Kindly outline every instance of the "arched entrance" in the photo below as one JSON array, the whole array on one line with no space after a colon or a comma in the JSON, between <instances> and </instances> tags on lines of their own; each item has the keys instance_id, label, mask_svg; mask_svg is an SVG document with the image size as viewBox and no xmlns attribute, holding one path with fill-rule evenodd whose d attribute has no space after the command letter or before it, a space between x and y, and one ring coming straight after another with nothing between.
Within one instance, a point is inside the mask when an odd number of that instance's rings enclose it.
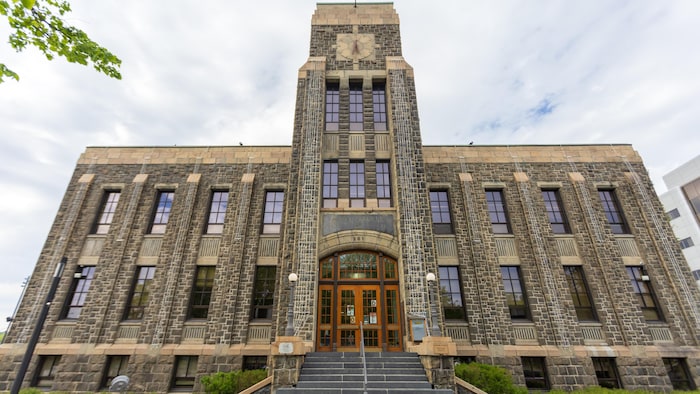
<instances>
[{"instance_id":1,"label":"arched entrance","mask_svg":"<svg viewBox=\"0 0 700 394\"><path fill-rule=\"evenodd\" d=\"M360 322L364 325L365 350L370 351L402 351L398 266L395 260L380 253L367 251L347 251L330 256L320 261L317 342L317 351L358 351L360 347Z\"/></svg>"}]
</instances>

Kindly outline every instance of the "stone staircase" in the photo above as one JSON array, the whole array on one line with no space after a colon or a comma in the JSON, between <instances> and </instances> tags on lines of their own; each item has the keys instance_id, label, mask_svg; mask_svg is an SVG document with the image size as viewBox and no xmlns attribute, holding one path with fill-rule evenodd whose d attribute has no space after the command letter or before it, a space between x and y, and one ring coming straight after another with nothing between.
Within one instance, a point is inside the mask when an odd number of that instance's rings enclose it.
<instances>
[{"instance_id":1,"label":"stone staircase","mask_svg":"<svg viewBox=\"0 0 700 394\"><path fill-rule=\"evenodd\" d=\"M347 394L354 393L363 394L363 367L360 353L354 352L314 352L306 354L298 382L295 388L281 388L275 391L279 394L296 394L301 393L332 394L338 393ZM385 352L366 353L366 361L368 380L366 394L411 393L452 394L453 390L434 389L428 381L423 367L417 353Z\"/></svg>"}]
</instances>

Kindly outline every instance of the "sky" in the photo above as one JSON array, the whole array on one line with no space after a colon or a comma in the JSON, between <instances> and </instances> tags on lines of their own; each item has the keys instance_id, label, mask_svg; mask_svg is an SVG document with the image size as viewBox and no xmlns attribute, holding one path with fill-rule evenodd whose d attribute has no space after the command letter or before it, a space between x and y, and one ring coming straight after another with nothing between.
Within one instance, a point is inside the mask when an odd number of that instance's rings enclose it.
<instances>
[{"instance_id":1,"label":"sky","mask_svg":"<svg viewBox=\"0 0 700 394\"><path fill-rule=\"evenodd\" d=\"M73 11L64 18L121 58L123 80L113 80L89 68L59 60L48 61L32 47L17 55L5 41L10 32L5 20L0 20L0 61L21 75L20 82L8 81L0 85L0 258L4 274L0 277L0 332L6 328L5 317L12 315L25 279L31 275L77 160L86 146L257 145L291 145L297 72L308 58L311 16L317 4L310 0L211 0L207 1L71 0ZM662 176L700 153L700 55L697 40L700 36L700 0L529 0L450 0L436 1L396 0L393 4L400 17L404 59L414 67L423 143L427 145L482 144L547 144L630 143L641 154L658 193L666 191Z\"/></svg>"}]
</instances>

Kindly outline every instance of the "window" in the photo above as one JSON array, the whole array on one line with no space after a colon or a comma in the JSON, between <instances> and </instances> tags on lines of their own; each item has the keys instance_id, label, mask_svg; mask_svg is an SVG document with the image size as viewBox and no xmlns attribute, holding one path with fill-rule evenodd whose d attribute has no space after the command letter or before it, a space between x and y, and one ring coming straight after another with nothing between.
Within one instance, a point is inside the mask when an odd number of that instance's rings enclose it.
<instances>
[{"instance_id":1,"label":"window","mask_svg":"<svg viewBox=\"0 0 700 394\"><path fill-rule=\"evenodd\" d=\"M622 388L620 383L614 358L599 358L593 357L592 360L597 379L598 385L604 388L608 388L613 389Z\"/></svg>"},{"instance_id":2,"label":"window","mask_svg":"<svg viewBox=\"0 0 700 394\"><path fill-rule=\"evenodd\" d=\"M682 186L682 190L697 219L700 221L700 178L698 178Z\"/></svg>"},{"instance_id":3,"label":"window","mask_svg":"<svg viewBox=\"0 0 700 394\"><path fill-rule=\"evenodd\" d=\"M591 301L591 296L586 283L582 266L564 266L564 270L569 289L574 305L578 320L583 321L596 321L597 319L593 305Z\"/></svg>"},{"instance_id":4,"label":"window","mask_svg":"<svg viewBox=\"0 0 700 394\"><path fill-rule=\"evenodd\" d=\"M376 179L377 191L378 207L391 207L392 205L391 191L390 170L388 161L377 161L376 166Z\"/></svg>"},{"instance_id":5,"label":"window","mask_svg":"<svg viewBox=\"0 0 700 394\"><path fill-rule=\"evenodd\" d=\"M549 383L547 377L545 363L545 359L541 357L521 357L526 386L529 389L549 389Z\"/></svg>"},{"instance_id":6,"label":"window","mask_svg":"<svg viewBox=\"0 0 700 394\"><path fill-rule=\"evenodd\" d=\"M338 191L338 163L335 161L324 161L323 180L323 208L333 208L337 207Z\"/></svg>"},{"instance_id":7,"label":"window","mask_svg":"<svg viewBox=\"0 0 700 394\"><path fill-rule=\"evenodd\" d=\"M339 85L336 81L336 83L328 83L326 87L326 122L325 129L328 131L337 131L339 123L339 97L340 99L339 90Z\"/></svg>"},{"instance_id":8,"label":"window","mask_svg":"<svg viewBox=\"0 0 700 394\"><path fill-rule=\"evenodd\" d=\"M508 220L505 203L502 190L496 190L492 189L490 190L486 190L486 196L490 220L492 224L492 230L494 234L507 234L511 233L510 226Z\"/></svg>"},{"instance_id":9,"label":"window","mask_svg":"<svg viewBox=\"0 0 700 394\"><path fill-rule=\"evenodd\" d=\"M107 234L113 219L116 210L120 195L120 191L106 191L103 198L99 212L100 212L93 229L93 234Z\"/></svg>"},{"instance_id":10,"label":"window","mask_svg":"<svg viewBox=\"0 0 700 394\"><path fill-rule=\"evenodd\" d=\"M556 234L566 234L571 232L568 223L567 219L563 210L563 206L560 195L558 190L542 190L542 194L545 204L545 206L552 232Z\"/></svg>"},{"instance_id":11,"label":"window","mask_svg":"<svg viewBox=\"0 0 700 394\"><path fill-rule=\"evenodd\" d=\"M642 267L638 266L630 266L626 267L628 275L631 281L632 286L637 297L645 319L649 321L656 321L661 320L661 315L656 302L654 293L648 276L643 271Z\"/></svg>"},{"instance_id":12,"label":"window","mask_svg":"<svg viewBox=\"0 0 700 394\"><path fill-rule=\"evenodd\" d=\"M75 273L70 293L71 295L64 311L64 318L69 319L75 319L79 318L87 296L87 294L94 276L95 268L94 266L85 266L80 271Z\"/></svg>"},{"instance_id":13,"label":"window","mask_svg":"<svg viewBox=\"0 0 700 394\"><path fill-rule=\"evenodd\" d=\"M263 218L263 226L262 230L263 234L278 234L280 233L282 218L284 203L284 191L267 191L265 197L265 204Z\"/></svg>"},{"instance_id":14,"label":"window","mask_svg":"<svg viewBox=\"0 0 700 394\"><path fill-rule=\"evenodd\" d=\"M244 371L248 370L267 369L267 356L243 356L243 361L242 370Z\"/></svg>"},{"instance_id":15,"label":"window","mask_svg":"<svg viewBox=\"0 0 700 394\"><path fill-rule=\"evenodd\" d=\"M374 130L377 131L383 131L387 130L387 120L386 103L385 86L385 82L381 81L382 82L376 81L373 84L373 89L372 93L373 101Z\"/></svg>"},{"instance_id":16,"label":"window","mask_svg":"<svg viewBox=\"0 0 700 394\"><path fill-rule=\"evenodd\" d=\"M105 371L103 375L102 383L102 387L108 388L111 384L112 380L116 377L122 375L127 375L127 369L129 356L121 355L114 355L112 356L107 356L107 361L105 367Z\"/></svg>"},{"instance_id":17,"label":"window","mask_svg":"<svg viewBox=\"0 0 700 394\"><path fill-rule=\"evenodd\" d=\"M700 270L696 270L692 271L693 276L695 280L700 280Z\"/></svg>"},{"instance_id":18,"label":"window","mask_svg":"<svg viewBox=\"0 0 700 394\"><path fill-rule=\"evenodd\" d=\"M694 390L695 387L694 383L690 377L685 359L679 358L664 358L663 361L668 375L671 381L674 390Z\"/></svg>"},{"instance_id":19,"label":"window","mask_svg":"<svg viewBox=\"0 0 700 394\"><path fill-rule=\"evenodd\" d=\"M32 387L51 388L56 375L57 366L60 361L61 356L54 356L40 356L37 370L32 383Z\"/></svg>"},{"instance_id":20,"label":"window","mask_svg":"<svg viewBox=\"0 0 700 394\"><path fill-rule=\"evenodd\" d=\"M502 278L505 292L506 300L510 313L511 319L529 319L529 309L525 291L522 285L521 280L520 270L518 266L502 266L501 269Z\"/></svg>"},{"instance_id":21,"label":"window","mask_svg":"<svg viewBox=\"0 0 700 394\"><path fill-rule=\"evenodd\" d=\"M453 232L447 191L430 191L430 201L432 216L433 230L435 234L452 234Z\"/></svg>"},{"instance_id":22,"label":"window","mask_svg":"<svg viewBox=\"0 0 700 394\"><path fill-rule=\"evenodd\" d=\"M462 298L460 282L459 278L458 267L454 266L441 266L439 269L440 291L440 298L445 318L448 320L465 320L466 318Z\"/></svg>"},{"instance_id":23,"label":"window","mask_svg":"<svg viewBox=\"0 0 700 394\"><path fill-rule=\"evenodd\" d=\"M619 203L613 190L599 190L599 194L607 220L610 226L611 230L614 234L628 234L629 230L621 211Z\"/></svg>"},{"instance_id":24,"label":"window","mask_svg":"<svg viewBox=\"0 0 700 394\"><path fill-rule=\"evenodd\" d=\"M272 319L274 296L276 273L276 267L272 266L257 266L253 291L253 310L252 319Z\"/></svg>"},{"instance_id":25,"label":"window","mask_svg":"<svg viewBox=\"0 0 700 394\"><path fill-rule=\"evenodd\" d=\"M174 192L170 191L160 191L157 195L157 203L152 222L150 233L153 234L161 234L165 233L166 226L168 222L172 207L172 204L174 196Z\"/></svg>"},{"instance_id":26,"label":"window","mask_svg":"<svg viewBox=\"0 0 700 394\"><path fill-rule=\"evenodd\" d=\"M208 221L206 229L206 234L221 234L223 231L224 223L228 202L228 191L213 191L212 194Z\"/></svg>"},{"instance_id":27,"label":"window","mask_svg":"<svg viewBox=\"0 0 700 394\"><path fill-rule=\"evenodd\" d=\"M365 174L364 163L360 161L350 161L350 168L349 188L350 194L350 207L365 207Z\"/></svg>"},{"instance_id":28,"label":"window","mask_svg":"<svg viewBox=\"0 0 700 394\"><path fill-rule=\"evenodd\" d=\"M173 374L172 389L180 391L191 391L194 386L197 370L198 356L176 356L175 369Z\"/></svg>"},{"instance_id":29,"label":"window","mask_svg":"<svg viewBox=\"0 0 700 394\"><path fill-rule=\"evenodd\" d=\"M208 316L208 311L211 300L215 275L215 266L197 266L196 275L191 295L190 304L189 318L194 319L206 319Z\"/></svg>"},{"instance_id":30,"label":"window","mask_svg":"<svg viewBox=\"0 0 700 394\"><path fill-rule=\"evenodd\" d=\"M680 245L681 249L685 249L694 246L694 244L692 238L689 237L687 238L680 240Z\"/></svg>"},{"instance_id":31,"label":"window","mask_svg":"<svg viewBox=\"0 0 700 394\"><path fill-rule=\"evenodd\" d=\"M125 314L125 319L130 320L137 320L143 318L145 308L149 300L151 291L153 290L153 280L156 268L152 266L141 266L137 268L137 273L130 299Z\"/></svg>"},{"instance_id":32,"label":"window","mask_svg":"<svg viewBox=\"0 0 700 394\"><path fill-rule=\"evenodd\" d=\"M351 81L349 87L349 91L350 109L349 113L350 121L350 131L359 131L363 130L363 102L362 81L356 82Z\"/></svg>"},{"instance_id":33,"label":"window","mask_svg":"<svg viewBox=\"0 0 700 394\"><path fill-rule=\"evenodd\" d=\"M666 213L669 220L672 220L676 218L680 217L680 213L679 213L678 209L674 208Z\"/></svg>"}]
</instances>

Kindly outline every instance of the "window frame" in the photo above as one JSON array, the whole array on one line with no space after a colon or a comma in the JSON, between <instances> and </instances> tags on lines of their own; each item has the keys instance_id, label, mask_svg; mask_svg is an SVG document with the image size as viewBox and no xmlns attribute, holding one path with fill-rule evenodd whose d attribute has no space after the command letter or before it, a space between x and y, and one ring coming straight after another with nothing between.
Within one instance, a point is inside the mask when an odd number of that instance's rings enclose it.
<instances>
[{"instance_id":1,"label":"window frame","mask_svg":"<svg viewBox=\"0 0 700 394\"><path fill-rule=\"evenodd\" d=\"M586 322L599 321L597 313L587 281L583 267L579 265L565 265L563 268L570 295L574 305L576 315L578 320ZM581 301L584 299L588 301L588 305ZM577 277L574 276L575 273Z\"/></svg>"},{"instance_id":2,"label":"window frame","mask_svg":"<svg viewBox=\"0 0 700 394\"><path fill-rule=\"evenodd\" d=\"M364 131L364 118L363 81L355 81L351 80L349 83L349 131Z\"/></svg>"},{"instance_id":3,"label":"window frame","mask_svg":"<svg viewBox=\"0 0 700 394\"><path fill-rule=\"evenodd\" d=\"M338 204L338 160L325 160L323 163L323 179L322 188L323 208L337 208Z\"/></svg>"},{"instance_id":4,"label":"window frame","mask_svg":"<svg viewBox=\"0 0 700 394\"><path fill-rule=\"evenodd\" d=\"M76 320L80 317L82 309L85 305L85 302L96 270L96 266L82 266L74 275L70 290L63 309L62 316L63 319ZM71 316L76 313L78 315Z\"/></svg>"},{"instance_id":5,"label":"window frame","mask_svg":"<svg viewBox=\"0 0 700 394\"><path fill-rule=\"evenodd\" d=\"M531 313L526 289L524 283L520 266L509 265L500 266L500 269L505 298L511 320L518 321L531 321ZM514 284L517 284L518 291L515 290ZM515 313L519 310L524 312ZM518 302L519 298L523 301ZM515 278L512 274L515 273Z\"/></svg>"},{"instance_id":6,"label":"window frame","mask_svg":"<svg viewBox=\"0 0 700 394\"><path fill-rule=\"evenodd\" d=\"M265 356L257 355L244 355L243 357L242 368L241 366L242 371L251 370L263 369L267 369L268 356L264 355ZM260 361L264 359L266 361L263 363Z\"/></svg>"},{"instance_id":7,"label":"window frame","mask_svg":"<svg viewBox=\"0 0 700 394\"><path fill-rule=\"evenodd\" d=\"M393 206L391 176L390 160L376 160L375 169L377 193L377 203L379 208L388 208Z\"/></svg>"},{"instance_id":8,"label":"window frame","mask_svg":"<svg viewBox=\"0 0 700 394\"><path fill-rule=\"evenodd\" d=\"M626 270L635 295L638 301L639 306L646 321L664 321L664 317L650 280L643 267L644 266L625 266Z\"/></svg>"},{"instance_id":9,"label":"window frame","mask_svg":"<svg viewBox=\"0 0 700 394\"><path fill-rule=\"evenodd\" d=\"M679 242L680 247L682 250L685 249L695 246L691 236L683 239L682 238Z\"/></svg>"},{"instance_id":10,"label":"window frame","mask_svg":"<svg viewBox=\"0 0 700 394\"><path fill-rule=\"evenodd\" d=\"M153 289L155 280L156 266L138 266L135 274L128 301L125 308L123 320L142 320L145 314L145 308L147 307L150 300L150 296ZM141 290L137 291L140 285Z\"/></svg>"},{"instance_id":11,"label":"window frame","mask_svg":"<svg viewBox=\"0 0 700 394\"><path fill-rule=\"evenodd\" d=\"M113 379L118 376L123 375L127 375L129 355L108 355L106 359L105 366L103 373L101 384L101 388L109 388ZM113 364L117 361L116 372L114 375L111 373Z\"/></svg>"},{"instance_id":12,"label":"window frame","mask_svg":"<svg viewBox=\"0 0 700 394\"><path fill-rule=\"evenodd\" d=\"M156 199L151 217L151 223L149 229L149 234L160 235L165 233L170 216L172 213L172 208L175 194L174 190L159 190L156 195Z\"/></svg>"},{"instance_id":13,"label":"window frame","mask_svg":"<svg viewBox=\"0 0 700 394\"><path fill-rule=\"evenodd\" d=\"M175 357L171 382L171 391L191 391L194 387L197 375L198 363L198 356L188 355L179 355ZM180 375L181 367L184 362L184 375Z\"/></svg>"},{"instance_id":14,"label":"window frame","mask_svg":"<svg viewBox=\"0 0 700 394\"><path fill-rule=\"evenodd\" d=\"M613 389L619 389L623 388L615 360L613 357L591 357L598 385L604 388Z\"/></svg>"},{"instance_id":15,"label":"window frame","mask_svg":"<svg viewBox=\"0 0 700 394\"><path fill-rule=\"evenodd\" d=\"M285 198L285 192L282 190L265 190L265 201L263 209L263 220L261 232L263 234L280 234L281 230L281 224L283 219Z\"/></svg>"},{"instance_id":16,"label":"window frame","mask_svg":"<svg viewBox=\"0 0 700 394\"><path fill-rule=\"evenodd\" d=\"M325 131L338 131L339 129L340 97L340 87L339 82L326 82L325 109Z\"/></svg>"},{"instance_id":17,"label":"window frame","mask_svg":"<svg viewBox=\"0 0 700 394\"><path fill-rule=\"evenodd\" d=\"M207 222L204 233L208 235L221 235L223 232L228 204L229 194L229 190L219 189L213 189L211 192Z\"/></svg>"},{"instance_id":18,"label":"window frame","mask_svg":"<svg viewBox=\"0 0 700 394\"><path fill-rule=\"evenodd\" d=\"M571 231L559 189L542 189L541 192L544 202L547 215L551 230L555 234L571 234Z\"/></svg>"},{"instance_id":19,"label":"window frame","mask_svg":"<svg viewBox=\"0 0 700 394\"><path fill-rule=\"evenodd\" d=\"M666 213L668 220L670 221L677 218L681 216L681 215L678 209L677 208L673 208L667 212Z\"/></svg>"},{"instance_id":20,"label":"window frame","mask_svg":"<svg viewBox=\"0 0 700 394\"><path fill-rule=\"evenodd\" d=\"M259 265L255 267L255 275L253 283L251 306L251 321L256 320L271 321L274 315L275 297L275 287L277 271L277 267L268 265ZM262 293L260 297L257 294Z\"/></svg>"},{"instance_id":21,"label":"window frame","mask_svg":"<svg viewBox=\"0 0 700 394\"><path fill-rule=\"evenodd\" d=\"M440 302L445 320L460 321L466 321L467 317L462 290L460 270L458 266L438 266L439 275L440 297ZM459 300L459 305L454 305L455 297Z\"/></svg>"},{"instance_id":22,"label":"window frame","mask_svg":"<svg viewBox=\"0 0 700 394\"><path fill-rule=\"evenodd\" d=\"M365 207L366 189L365 181L366 177L364 161L358 160L351 160L349 163L349 190L350 208L361 208Z\"/></svg>"},{"instance_id":23,"label":"window frame","mask_svg":"<svg viewBox=\"0 0 700 394\"><path fill-rule=\"evenodd\" d=\"M512 231L508 214L507 206L503 189L496 189L490 188L485 190L487 209L492 228L493 234L512 234Z\"/></svg>"},{"instance_id":24,"label":"window frame","mask_svg":"<svg viewBox=\"0 0 700 394\"><path fill-rule=\"evenodd\" d=\"M99 235L106 235L111 227L121 194L121 190L105 190L103 194L101 203L90 234Z\"/></svg>"},{"instance_id":25,"label":"window frame","mask_svg":"<svg viewBox=\"0 0 700 394\"><path fill-rule=\"evenodd\" d=\"M630 234L630 229L616 194L615 189L598 189L599 196L603 209L610 228L613 234Z\"/></svg>"},{"instance_id":26,"label":"window frame","mask_svg":"<svg viewBox=\"0 0 700 394\"><path fill-rule=\"evenodd\" d=\"M526 387L529 389L540 389L549 390L550 386L545 357L521 357L521 361ZM528 376L528 372L530 372L530 376ZM541 372L541 376L537 374Z\"/></svg>"},{"instance_id":27,"label":"window frame","mask_svg":"<svg viewBox=\"0 0 700 394\"><path fill-rule=\"evenodd\" d=\"M191 290L188 312L188 319L193 320L207 320L214 286L216 271L216 266L206 266L202 265L196 267L193 284Z\"/></svg>"},{"instance_id":28,"label":"window frame","mask_svg":"<svg viewBox=\"0 0 700 394\"><path fill-rule=\"evenodd\" d=\"M387 120L386 97L386 81L373 81L372 88L373 117L374 129L376 131L387 131Z\"/></svg>"},{"instance_id":29,"label":"window frame","mask_svg":"<svg viewBox=\"0 0 700 394\"><path fill-rule=\"evenodd\" d=\"M695 390L696 386L688 368L687 362L685 358L662 358L667 374L674 390ZM677 368L676 369L672 363L676 364Z\"/></svg>"},{"instance_id":30,"label":"window frame","mask_svg":"<svg viewBox=\"0 0 700 394\"><path fill-rule=\"evenodd\" d=\"M61 360L61 355L41 355L36 369L30 386L40 388L51 388L56 377L57 367ZM48 374L43 374L47 367L46 363L51 363L48 366Z\"/></svg>"},{"instance_id":31,"label":"window frame","mask_svg":"<svg viewBox=\"0 0 700 394\"><path fill-rule=\"evenodd\" d=\"M431 213L431 221L434 234L454 234L454 230L451 215L451 206L449 200L449 191L446 189L431 189L429 192L429 198Z\"/></svg>"}]
</instances>

